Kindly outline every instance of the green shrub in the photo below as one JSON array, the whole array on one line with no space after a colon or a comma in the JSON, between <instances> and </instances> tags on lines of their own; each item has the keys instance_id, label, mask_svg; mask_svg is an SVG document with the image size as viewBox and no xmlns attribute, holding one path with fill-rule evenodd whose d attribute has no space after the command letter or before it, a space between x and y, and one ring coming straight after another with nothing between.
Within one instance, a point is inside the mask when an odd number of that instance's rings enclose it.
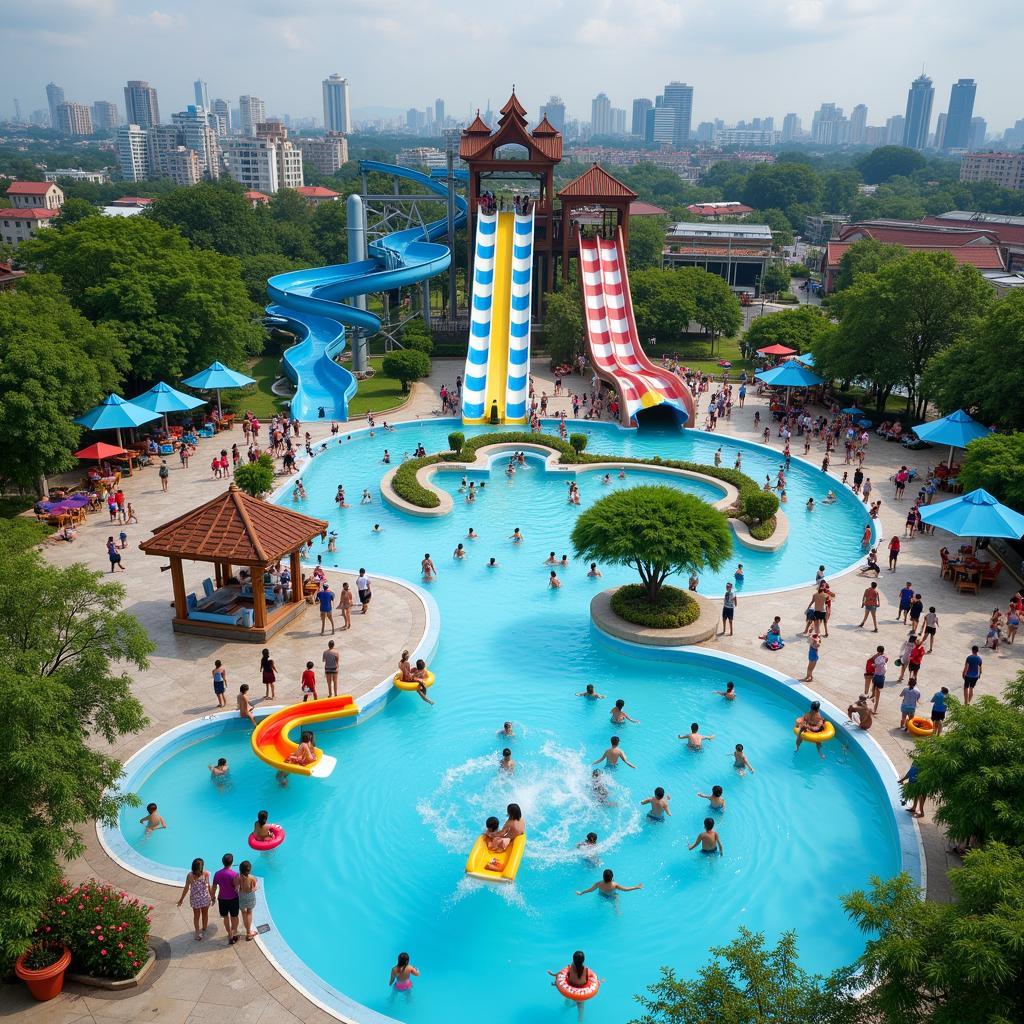
<instances>
[{"instance_id":1,"label":"green shrub","mask_svg":"<svg viewBox=\"0 0 1024 1024\"><path fill-rule=\"evenodd\" d=\"M457 453L461 452L465 443L465 436L464 432L455 431L448 433L448 443L450 451Z\"/></svg>"},{"instance_id":2,"label":"green shrub","mask_svg":"<svg viewBox=\"0 0 1024 1024\"><path fill-rule=\"evenodd\" d=\"M611 609L620 617L631 623L649 628L664 629L677 628L691 624L700 616L700 605L687 592L672 586L662 586L657 598L653 603L649 601L644 586L637 584L629 584L619 588L611 597Z\"/></svg>"},{"instance_id":3,"label":"green shrub","mask_svg":"<svg viewBox=\"0 0 1024 1024\"><path fill-rule=\"evenodd\" d=\"M262 453L254 463L245 463L238 466L234 473L234 480L239 489L245 493L255 498L260 498L273 489L275 472L273 460L267 453Z\"/></svg>"},{"instance_id":4,"label":"green shrub","mask_svg":"<svg viewBox=\"0 0 1024 1024\"><path fill-rule=\"evenodd\" d=\"M779 506L779 500L774 493L762 490L755 493L748 493L742 498L741 508L743 515L759 523L763 523L777 513Z\"/></svg>"},{"instance_id":5,"label":"green shrub","mask_svg":"<svg viewBox=\"0 0 1024 1024\"><path fill-rule=\"evenodd\" d=\"M413 381L420 379L429 375L431 368L431 362L429 356L425 353L413 350L403 350L390 353L383 359L382 368L384 376L397 380L401 383L403 393L409 393Z\"/></svg>"},{"instance_id":6,"label":"green shrub","mask_svg":"<svg viewBox=\"0 0 1024 1024\"><path fill-rule=\"evenodd\" d=\"M424 466L430 465L442 461L439 456L434 455L423 458L409 460L401 464L396 471L392 479L392 488L399 497L417 507L430 509L439 507L440 500L437 494L421 485L416 478L417 471Z\"/></svg>"},{"instance_id":7,"label":"green shrub","mask_svg":"<svg viewBox=\"0 0 1024 1024\"><path fill-rule=\"evenodd\" d=\"M429 336L417 334L412 335L403 335L402 343L407 351L417 351L429 355L433 352L433 342Z\"/></svg>"},{"instance_id":8,"label":"green shrub","mask_svg":"<svg viewBox=\"0 0 1024 1024\"><path fill-rule=\"evenodd\" d=\"M572 433L569 437L569 442L575 453L578 455L584 451L587 445L588 439L586 435L581 433Z\"/></svg>"},{"instance_id":9,"label":"green shrub","mask_svg":"<svg viewBox=\"0 0 1024 1024\"><path fill-rule=\"evenodd\" d=\"M51 967L64 955L63 947L56 944L49 945L45 941L31 947L25 955L23 965L26 969L38 971Z\"/></svg>"},{"instance_id":10,"label":"green shrub","mask_svg":"<svg viewBox=\"0 0 1024 1024\"><path fill-rule=\"evenodd\" d=\"M98 977L125 979L132 977L147 960L152 907L109 885L90 880L75 886L65 881L52 899L36 933L40 939L65 943L72 952L72 972Z\"/></svg>"},{"instance_id":11,"label":"green shrub","mask_svg":"<svg viewBox=\"0 0 1024 1024\"><path fill-rule=\"evenodd\" d=\"M750 535L753 539L764 541L772 537L777 526L777 518L773 516L762 522L754 524L748 524L748 528Z\"/></svg>"},{"instance_id":12,"label":"green shrub","mask_svg":"<svg viewBox=\"0 0 1024 1024\"><path fill-rule=\"evenodd\" d=\"M799 304L799 298L791 292L785 291L776 294L776 295L773 301L779 304Z\"/></svg>"}]
</instances>

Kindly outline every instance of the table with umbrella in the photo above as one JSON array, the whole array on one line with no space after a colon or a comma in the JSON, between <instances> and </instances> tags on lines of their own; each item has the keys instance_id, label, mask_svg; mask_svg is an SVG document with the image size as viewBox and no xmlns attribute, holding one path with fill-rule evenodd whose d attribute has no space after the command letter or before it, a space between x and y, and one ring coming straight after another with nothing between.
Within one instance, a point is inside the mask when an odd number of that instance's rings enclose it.
<instances>
[{"instance_id":1,"label":"table with umbrella","mask_svg":"<svg viewBox=\"0 0 1024 1024\"><path fill-rule=\"evenodd\" d=\"M936 444L949 446L947 465L952 474L952 458L954 448L966 448L972 441L992 433L991 429L979 423L962 410L956 411L938 420L915 427L914 432L919 439Z\"/></svg>"},{"instance_id":2,"label":"table with umbrella","mask_svg":"<svg viewBox=\"0 0 1024 1024\"><path fill-rule=\"evenodd\" d=\"M763 383L775 387L786 387L786 405L789 406L790 392L792 388L797 387L803 388L812 387L823 383L823 379L797 361L790 361L757 374L757 378Z\"/></svg>"},{"instance_id":3,"label":"table with umbrella","mask_svg":"<svg viewBox=\"0 0 1024 1024\"><path fill-rule=\"evenodd\" d=\"M121 429L132 429L159 418L160 414L127 401L116 394L110 394L99 404L73 421L93 431L116 430L118 446L123 447Z\"/></svg>"},{"instance_id":4,"label":"table with umbrella","mask_svg":"<svg viewBox=\"0 0 1024 1024\"><path fill-rule=\"evenodd\" d=\"M133 403L146 409L163 415L165 431L169 431L168 414L190 411L206 404L204 400L188 395L173 388L164 382L158 382L145 393L133 399Z\"/></svg>"},{"instance_id":5,"label":"table with umbrella","mask_svg":"<svg viewBox=\"0 0 1024 1024\"><path fill-rule=\"evenodd\" d=\"M218 415L222 415L221 398L221 390L243 387L255 383L254 379L227 367L219 361L215 361L209 366L193 376L182 381L184 385L201 390L211 390L216 391Z\"/></svg>"}]
</instances>

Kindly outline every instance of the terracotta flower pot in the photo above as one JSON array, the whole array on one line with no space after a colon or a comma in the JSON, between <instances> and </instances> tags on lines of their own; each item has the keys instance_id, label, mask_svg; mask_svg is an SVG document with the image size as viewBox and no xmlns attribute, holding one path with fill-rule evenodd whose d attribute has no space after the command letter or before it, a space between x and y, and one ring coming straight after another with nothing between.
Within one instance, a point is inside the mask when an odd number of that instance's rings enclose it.
<instances>
[{"instance_id":1,"label":"terracotta flower pot","mask_svg":"<svg viewBox=\"0 0 1024 1024\"><path fill-rule=\"evenodd\" d=\"M28 951L17 959L15 966L15 974L26 983L32 996L39 1001L46 1001L54 998L62 992L65 972L71 961L71 951L64 945L62 954L56 962L45 968L37 970L25 967L24 962L28 955Z\"/></svg>"}]
</instances>

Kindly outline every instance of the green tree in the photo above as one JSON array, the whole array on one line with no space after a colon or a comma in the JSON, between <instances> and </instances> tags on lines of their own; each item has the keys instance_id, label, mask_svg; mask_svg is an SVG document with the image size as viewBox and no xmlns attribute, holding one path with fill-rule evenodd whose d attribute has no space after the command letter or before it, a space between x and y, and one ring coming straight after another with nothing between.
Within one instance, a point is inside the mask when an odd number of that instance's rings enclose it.
<instances>
[{"instance_id":1,"label":"green tree","mask_svg":"<svg viewBox=\"0 0 1024 1024\"><path fill-rule=\"evenodd\" d=\"M835 326L818 306L802 305L790 310L782 310L756 318L745 332L743 340L743 351L749 357L759 349L778 343L802 353L810 352L822 338L835 332Z\"/></svg>"},{"instance_id":2,"label":"green tree","mask_svg":"<svg viewBox=\"0 0 1024 1024\"><path fill-rule=\"evenodd\" d=\"M291 258L277 253L269 253L258 255L241 257L239 261L241 266L241 276L247 292L252 302L258 305L265 305L270 301L267 292L267 280L277 274L303 269L309 266L308 262Z\"/></svg>"},{"instance_id":3,"label":"green tree","mask_svg":"<svg viewBox=\"0 0 1024 1024\"><path fill-rule=\"evenodd\" d=\"M401 383L403 393L409 393L413 381L429 376L431 369L431 361L429 356L423 352L412 350L402 350L393 352L385 357L382 363L382 371L385 376L397 380Z\"/></svg>"},{"instance_id":4,"label":"green tree","mask_svg":"<svg viewBox=\"0 0 1024 1024\"><path fill-rule=\"evenodd\" d=\"M723 278L699 268L684 268L670 273L677 277L689 277L692 284L695 305L693 319L711 340L711 353L713 355L717 338L733 336L743 324L743 315L738 299Z\"/></svg>"},{"instance_id":5,"label":"green tree","mask_svg":"<svg viewBox=\"0 0 1024 1024\"><path fill-rule=\"evenodd\" d=\"M824 1024L834 1018L839 997L840 978L828 979L806 973L798 964L796 932L784 932L774 948L767 948L763 933L754 933L741 926L738 937L724 946L709 949L715 959L701 967L695 979L679 979L671 968L662 967L660 980L648 988L649 995L636 996L645 1012L631 1024L696 1024L700 1022L719 1024Z\"/></svg>"},{"instance_id":6,"label":"green tree","mask_svg":"<svg viewBox=\"0 0 1024 1024\"><path fill-rule=\"evenodd\" d=\"M695 273L705 273L692 268L674 269L652 269L640 271L631 276L630 282L634 313L638 331L642 337L653 336L663 340L676 340L688 331L691 321L695 319L697 312L697 301L695 287Z\"/></svg>"},{"instance_id":7,"label":"green tree","mask_svg":"<svg viewBox=\"0 0 1024 1024\"><path fill-rule=\"evenodd\" d=\"M763 210L777 207L791 217L791 207L803 203L820 208L823 193L821 179L814 170L805 165L793 163L758 164L750 173L743 190L742 201L753 208Z\"/></svg>"},{"instance_id":8,"label":"green tree","mask_svg":"<svg viewBox=\"0 0 1024 1024\"><path fill-rule=\"evenodd\" d=\"M874 149L857 160L856 165L865 183L873 185L883 183L896 176L908 176L915 171L925 166L925 158L919 153L903 146L885 146Z\"/></svg>"},{"instance_id":9,"label":"green tree","mask_svg":"<svg viewBox=\"0 0 1024 1024\"><path fill-rule=\"evenodd\" d=\"M873 239L864 239L854 243L841 257L839 270L836 280L836 290L842 290L849 287L859 274L873 273L886 263L903 255L906 251L902 246L886 244Z\"/></svg>"},{"instance_id":10,"label":"green tree","mask_svg":"<svg viewBox=\"0 0 1024 1024\"><path fill-rule=\"evenodd\" d=\"M1016 289L992 305L977 329L963 336L938 354L928 365L925 372L925 387L942 413L947 414L959 408L967 409L982 422L1016 430L1024 429L1024 291Z\"/></svg>"},{"instance_id":11,"label":"green tree","mask_svg":"<svg viewBox=\"0 0 1024 1024\"><path fill-rule=\"evenodd\" d=\"M262 453L255 462L240 464L234 472L234 481L243 492L255 498L260 498L271 491L274 485L275 471L273 460L267 453Z\"/></svg>"},{"instance_id":12,"label":"green tree","mask_svg":"<svg viewBox=\"0 0 1024 1024\"><path fill-rule=\"evenodd\" d=\"M629 239L628 268L631 273L645 269L662 267L662 252L665 244L666 218L649 216L629 218Z\"/></svg>"},{"instance_id":13,"label":"green tree","mask_svg":"<svg viewBox=\"0 0 1024 1024\"><path fill-rule=\"evenodd\" d=\"M761 293L774 294L788 290L790 281L790 273L785 264L778 260L773 260L767 264L761 280Z\"/></svg>"},{"instance_id":14,"label":"green tree","mask_svg":"<svg viewBox=\"0 0 1024 1024\"><path fill-rule=\"evenodd\" d=\"M571 536L576 556L581 559L630 566L638 572L649 601L654 604L668 576L680 573L699 573L706 569L717 570L732 553L732 535L724 514L700 499L667 486L660 485L629 488L603 497L579 516Z\"/></svg>"},{"instance_id":15,"label":"green tree","mask_svg":"<svg viewBox=\"0 0 1024 1024\"><path fill-rule=\"evenodd\" d=\"M544 346L550 357L553 365L567 364L575 365L577 357L583 352L585 331L583 305L578 285L573 281L560 291L544 293Z\"/></svg>"},{"instance_id":16,"label":"green tree","mask_svg":"<svg viewBox=\"0 0 1024 1024\"><path fill-rule=\"evenodd\" d=\"M339 199L335 202L320 204L312 217L311 234L312 243L318 254L318 258L325 265L335 265L347 261L347 214L345 201Z\"/></svg>"},{"instance_id":17,"label":"green tree","mask_svg":"<svg viewBox=\"0 0 1024 1024\"><path fill-rule=\"evenodd\" d=\"M792 245L794 240L793 226L785 212L777 208L771 208L764 210L759 210L748 216L747 221L766 224L772 230L772 240L773 248L778 249L782 247ZM802 219L798 226L802 227Z\"/></svg>"},{"instance_id":18,"label":"green tree","mask_svg":"<svg viewBox=\"0 0 1024 1024\"><path fill-rule=\"evenodd\" d=\"M60 292L56 277L30 275L13 291L0 293L0 433L6 441L0 473L0 482L23 489L35 489L42 477L70 469L76 464L71 454L78 445L82 429L71 421L116 387L125 361L120 344L108 329L96 326L80 315Z\"/></svg>"},{"instance_id":19,"label":"green tree","mask_svg":"<svg viewBox=\"0 0 1024 1024\"><path fill-rule=\"evenodd\" d=\"M83 199L71 197L66 199L57 218L53 222L53 227L61 227L79 222L84 219L101 215L99 210L91 203Z\"/></svg>"},{"instance_id":20,"label":"green tree","mask_svg":"<svg viewBox=\"0 0 1024 1024\"><path fill-rule=\"evenodd\" d=\"M857 170L850 168L843 170L833 171L824 175L823 182L823 195L822 204L824 212L839 214L848 212L857 195L861 177Z\"/></svg>"},{"instance_id":21,"label":"green tree","mask_svg":"<svg viewBox=\"0 0 1024 1024\"><path fill-rule=\"evenodd\" d=\"M869 891L856 891L842 898L847 912L866 936L866 950L853 967L858 971L847 992L854 997L845 1004L852 1024L1010 1024L1024 1019L1024 902L1024 853L995 842L966 856L963 867L949 872L955 899L950 903L921 899L918 885L905 874L884 882L875 878ZM982 790L978 801L988 806L991 797Z\"/></svg>"},{"instance_id":22,"label":"green tree","mask_svg":"<svg viewBox=\"0 0 1024 1024\"><path fill-rule=\"evenodd\" d=\"M960 480L967 491L982 487L1007 504L1024 512L1024 433L1015 432L1010 434L994 434L976 439L970 443L965 453L960 474Z\"/></svg>"},{"instance_id":23,"label":"green tree","mask_svg":"<svg viewBox=\"0 0 1024 1024\"><path fill-rule=\"evenodd\" d=\"M33 552L0 551L0 653L5 669L0 680L5 727L0 736L0 783L5 797L0 803L0 878L0 955L9 960L27 946L42 909L67 862L85 851L81 828L96 819L114 825L123 806L137 803L137 797L112 790L121 775L121 764L105 751L121 737L140 731L147 723L141 705L131 693L131 670L145 668L154 646L136 619L120 610L124 592L119 585L101 582L101 575L77 564L64 569L49 565Z\"/></svg>"}]
</instances>

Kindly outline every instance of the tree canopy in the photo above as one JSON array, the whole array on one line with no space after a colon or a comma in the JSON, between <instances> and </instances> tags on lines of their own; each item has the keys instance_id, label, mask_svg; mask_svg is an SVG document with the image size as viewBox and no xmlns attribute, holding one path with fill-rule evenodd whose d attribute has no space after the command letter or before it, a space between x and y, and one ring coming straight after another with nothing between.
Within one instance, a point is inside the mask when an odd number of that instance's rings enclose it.
<instances>
[{"instance_id":1,"label":"tree canopy","mask_svg":"<svg viewBox=\"0 0 1024 1024\"><path fill-rule=\"evenodd\" d=\"M779 208L791 215L791 208L799 204L805 204L815 209L820 208L823 197L822 179L809 167L798 163L781 162L774 164L757 164L750 173L743 188L742 201L755 209Z\"/></svg>"},{"instance_id":2,"label":"tree canopy","mask_svg":"<svg viewBox=\"0 0 1024 1024\"><path fill-rule=\"evenodd\" d=\"M836 279L836 291L842 290L849 287L858 275L875 272L884 264L903 255L906 251L903 247L880 242L874 239L862 239L851 246L841 257L839 270Z\"/></svg>"},{"instance_id":3,"label":"tree canopy","mask_svg":"<svg viewBox=\"0 0 1024 1024\"><path fill-rule=\"evenodd\" d=\"M718 337L735 333L742 324L742 313L737 299L723 279L700 268L685 267L676 269L647 269L632 275L630 281L635 319L641 339L651 336L663 341L679 341L681 336L689 331L691 323L697 323L713 342Z\"/></svg>"},{"instance_id":4,"label":"tree canopy","mask_svg":"<svg viewBox=\"0 0 1024 1024\"><path fill-rule=\"evenodd\" d=\"M635 487L612 493L598 500L578 518L571 537L576 556L581 559L630 566L638 572L650 602L655 600L668 576L680 573L699 573L708 568L716 571L732 553L732 534L724 515L701 499L664 485Z\"/></svg>"},{"instance_id":5,"label":"tree canopy","mask_svg":"<svg viewBox=\"0 0 1024 1024\"><path fill-rule=\"evenodd\" d=\"M629 237L628 268L631 273L642 269L661 268L666 228L666 217L643 216L629 218Z\"/></svg>"},{"instance_id":6,"label":"tree canopy","mask_svg":"<svg viewBox=\"0 0 1024 1024\"><path fill-rule=\"evenodd\" d=\"M568 286L556 292L544 293L544 345L554 365L567 364L574 365L577 357L583 352L585 329L582 300L578 285L572 280Z\"/></svg>"},{"instance_id":7,"label":"tree canopy","mask_svg":"<svg viewBox=\"0 0 1024 1024\"><path fill-rule=\"evenodd\" d=\"M821 339L835 332L835 326L820 306L802 305L790 310L782 310L756 318L747 329L743 337L743 351L752 354L759 349L775 344L781 344L802 353L810 352Z\"/></svg>"},{"instance_id":8,"label":"tree canopy","mask_svg":"<svg viewBox=\"0 0 1024 1024\"><path fill-rule=\"evenodd\" d=\"M1024 511L1024 433L1015 432L1008 434L994 434L973 440L966 449L959 476L960 481L966 491L983 488L1005 503L1018 510Z\"/></svg>"},{"instance_id":9,"label":"tree canopy","mask_svg":"<svg viewBox=\"0 0 1024 1024\"><path fill-rule=\"evenodd\" d=\"M915 171L925 167L926 161L920 153L902 146L882 146L865 154L856 161L856 165L865 183L872 185L886 182L895 177L907 177Z\"/></svg>"}]
</instances>

